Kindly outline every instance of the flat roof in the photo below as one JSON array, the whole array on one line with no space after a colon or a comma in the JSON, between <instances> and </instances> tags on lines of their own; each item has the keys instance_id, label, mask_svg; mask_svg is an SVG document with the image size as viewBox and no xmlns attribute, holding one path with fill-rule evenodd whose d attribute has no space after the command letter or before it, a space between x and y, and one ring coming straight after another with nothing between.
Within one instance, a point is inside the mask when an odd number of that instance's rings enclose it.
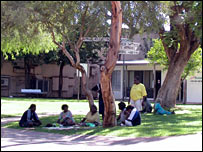
<instances>
[{"instance_id":1,"label":"flat roof","mask_svg":"<svg viewBox=\"0 0 203 152\"><path fill-rule=\"evenodd\" d=\"M121 61L117 61L116 63L117 65L121 65L125 64L130 65L143 64L149 64L150 62L146 60L134 60L130 61L123 61L125 62Z\"/></svg>"}]
</instances>

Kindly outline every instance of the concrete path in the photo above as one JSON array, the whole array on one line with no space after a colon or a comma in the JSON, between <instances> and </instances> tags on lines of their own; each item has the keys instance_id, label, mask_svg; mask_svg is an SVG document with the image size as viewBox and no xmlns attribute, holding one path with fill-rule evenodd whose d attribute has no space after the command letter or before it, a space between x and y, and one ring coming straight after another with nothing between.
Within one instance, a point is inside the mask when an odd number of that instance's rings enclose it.
<instances>
[{"instance_id":1,"label":"concrete path","mask_svg":"<svg viewBox=\"0 0 203 152\"><path fill-rule=\"evenodd\" d=\"M202 133L194 134L190 135L174 136L167 137L145 138L140 138L118 137L95 136L81 135L72 135L70 136L50 133L38 132L33 131L29 129L20 130L18 129L1 128L1 151L202 151Z\"/></svg>"}]
</instances>

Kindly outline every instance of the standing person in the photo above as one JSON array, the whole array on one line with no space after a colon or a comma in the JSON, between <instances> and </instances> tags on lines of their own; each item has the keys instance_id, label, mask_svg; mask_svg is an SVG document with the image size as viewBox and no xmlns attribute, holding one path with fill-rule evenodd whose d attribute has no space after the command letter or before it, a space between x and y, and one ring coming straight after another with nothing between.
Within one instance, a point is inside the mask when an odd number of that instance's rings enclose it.
<instances>
[{"instance_id":1,"label":"standing person","mask_svg":"<svg viewBox=\"0 0 203 152\"><path fill-rule=\"evenodd\" d=\"M68 126L75 125L75 122L72 116L72 114L70 110L68 110L68 106L69 105L66 104L62 105L61 110L62 108L63 112L61 112L58 121L57 119L57 123L62 124L64 126Z\"/></svg>"},{"instance_id":2,"label":"standing person","mask_svg":"<svg viewBox=\"0 0 203 152\"><path fill-rule=\"evenodd\" d=\"M92 91L97 91L99 94L99 114L102 114L102 120L104 120L104 104L102 96L101 86L100 83L98 84L92 88Z\"/></svg>"},{"instance_id":3,"label":"standing person","mask_svg":"<svg viewBox=\"0 0 203 152\"><path fill-rule=\"evenodd\" d=\"M128 105L125 112L126 116L127 119L126 120L122 122L122 127L123 125L128 126L136 126L141 124L141 117L139 111L135 108L133 106L129 105L129 107Z\"/></svg>"},{"instance_id":4,"label":"standing person","mask_svg":"<svg viewBox=\"0 0 203 152\"><path fill-rule=\"evenodd\" d=\"M31 104L28 110L23 113L23 116L22 116L20 121L19 124L20 127L27 127L40 126L42 124L37 115L35 111L36 111L36 106L35 104Z\"/></svg>"},{"instance_id":5,"label":"standing person","mask_svg":"<svg viewBox=\"0 0 203 152\"><path fill-rule=\"evenodd\" d=\"M135 106L138 111L142 111L142 101L144 101L147 95L147 94L144 84L140 83L140 79L139 76L136 76L134 80L134 83L131 89L130 94L130 106L131 104L134 108Z\"/></svg>"}]
</instances>

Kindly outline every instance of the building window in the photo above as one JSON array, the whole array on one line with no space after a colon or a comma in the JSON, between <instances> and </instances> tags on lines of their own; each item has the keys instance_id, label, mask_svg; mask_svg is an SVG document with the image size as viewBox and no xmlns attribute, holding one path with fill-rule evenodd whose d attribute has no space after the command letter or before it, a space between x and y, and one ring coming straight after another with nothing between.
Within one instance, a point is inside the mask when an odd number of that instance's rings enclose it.
<instances>
[{"instance_id":1,"label":"building window","mask_svg":"<svg viewBox=\"0 0 203 152\"><path fill-rule=\"evenodd\" d=\"M48 92L49 90L49 81L47 80L34 79L32 80L31 81L31 89L41 89L41 92Z\"/></svg>"},{"instance_id":2,"label":"building window","mask_svg":"<svg viewBox=\"0 0 203 152\"><path fill-rule=\"evenodd\" d=\"M112 77L112 87L113 91L120 91L121 89L121 71L117 70L115 70L114 72L113 70Z\"/></svg>"}]
</instances>

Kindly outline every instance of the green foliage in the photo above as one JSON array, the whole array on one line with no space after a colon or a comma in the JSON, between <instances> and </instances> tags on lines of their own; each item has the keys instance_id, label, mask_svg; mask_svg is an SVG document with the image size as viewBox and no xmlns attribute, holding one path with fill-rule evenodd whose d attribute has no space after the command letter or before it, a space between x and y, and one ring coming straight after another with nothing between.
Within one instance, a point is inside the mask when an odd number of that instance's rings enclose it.
<instances>
[{"instance_id":1,"label":"green foliage","mask_svg":"<svg viewBox=\"0 0 203 152\"><path fill-rule=\"evenodd\" d=\"M121 4L123 12L123 23L125 23L129 28L129 38L131 38L136 34L146 32L150 32L150 33L154 32L158 32L160 27L162 26L165 21L165 18L163 14L165 11L165 4L160 2L161 1L122 1Z\"/></svg>"},{"instance_id":2,"label":"green foliage","mask_svg":"<svg viewBox=\"0 0 203 152\"><path fill-rule=\"evenodd\" d=\"M147 54L148 56L148 60L152 63L157 63L164 67L164 70L167 70L169 65L168 57L167 56L165 51L161 40L159 39L154 39L154 45ZM184 72L182 74L182 78L184 79L188 76L194 75L197 71L201 70L202 64L202 49L199 47L192 55L185 68L184 67Z\"/></svg>"},{"instance_id":3,"label":"green foliage","mask_svg":"<svg viewBox=\"0 0 203 152\"><path fill-rule=\"evenodd\" d=\"M50 50L56 50L58 46L56 46L52 41L51 33L52 29L55 33L56 42L60 42L64 39L67 43L68 38L73 44L76 43L81 31L84 34L88 27L90 27L90 33L86 36L100 36L105 34L107 28L107 24L105 20L103 12L104 8L99 5L103 2L87 1L11 1L2 1L1 4L1 50L6 56L6 52L11 54L15 52L23 51L23 53L29 53L38 54L43 51L47 52Z\"/></svg>"}]
</instances>

